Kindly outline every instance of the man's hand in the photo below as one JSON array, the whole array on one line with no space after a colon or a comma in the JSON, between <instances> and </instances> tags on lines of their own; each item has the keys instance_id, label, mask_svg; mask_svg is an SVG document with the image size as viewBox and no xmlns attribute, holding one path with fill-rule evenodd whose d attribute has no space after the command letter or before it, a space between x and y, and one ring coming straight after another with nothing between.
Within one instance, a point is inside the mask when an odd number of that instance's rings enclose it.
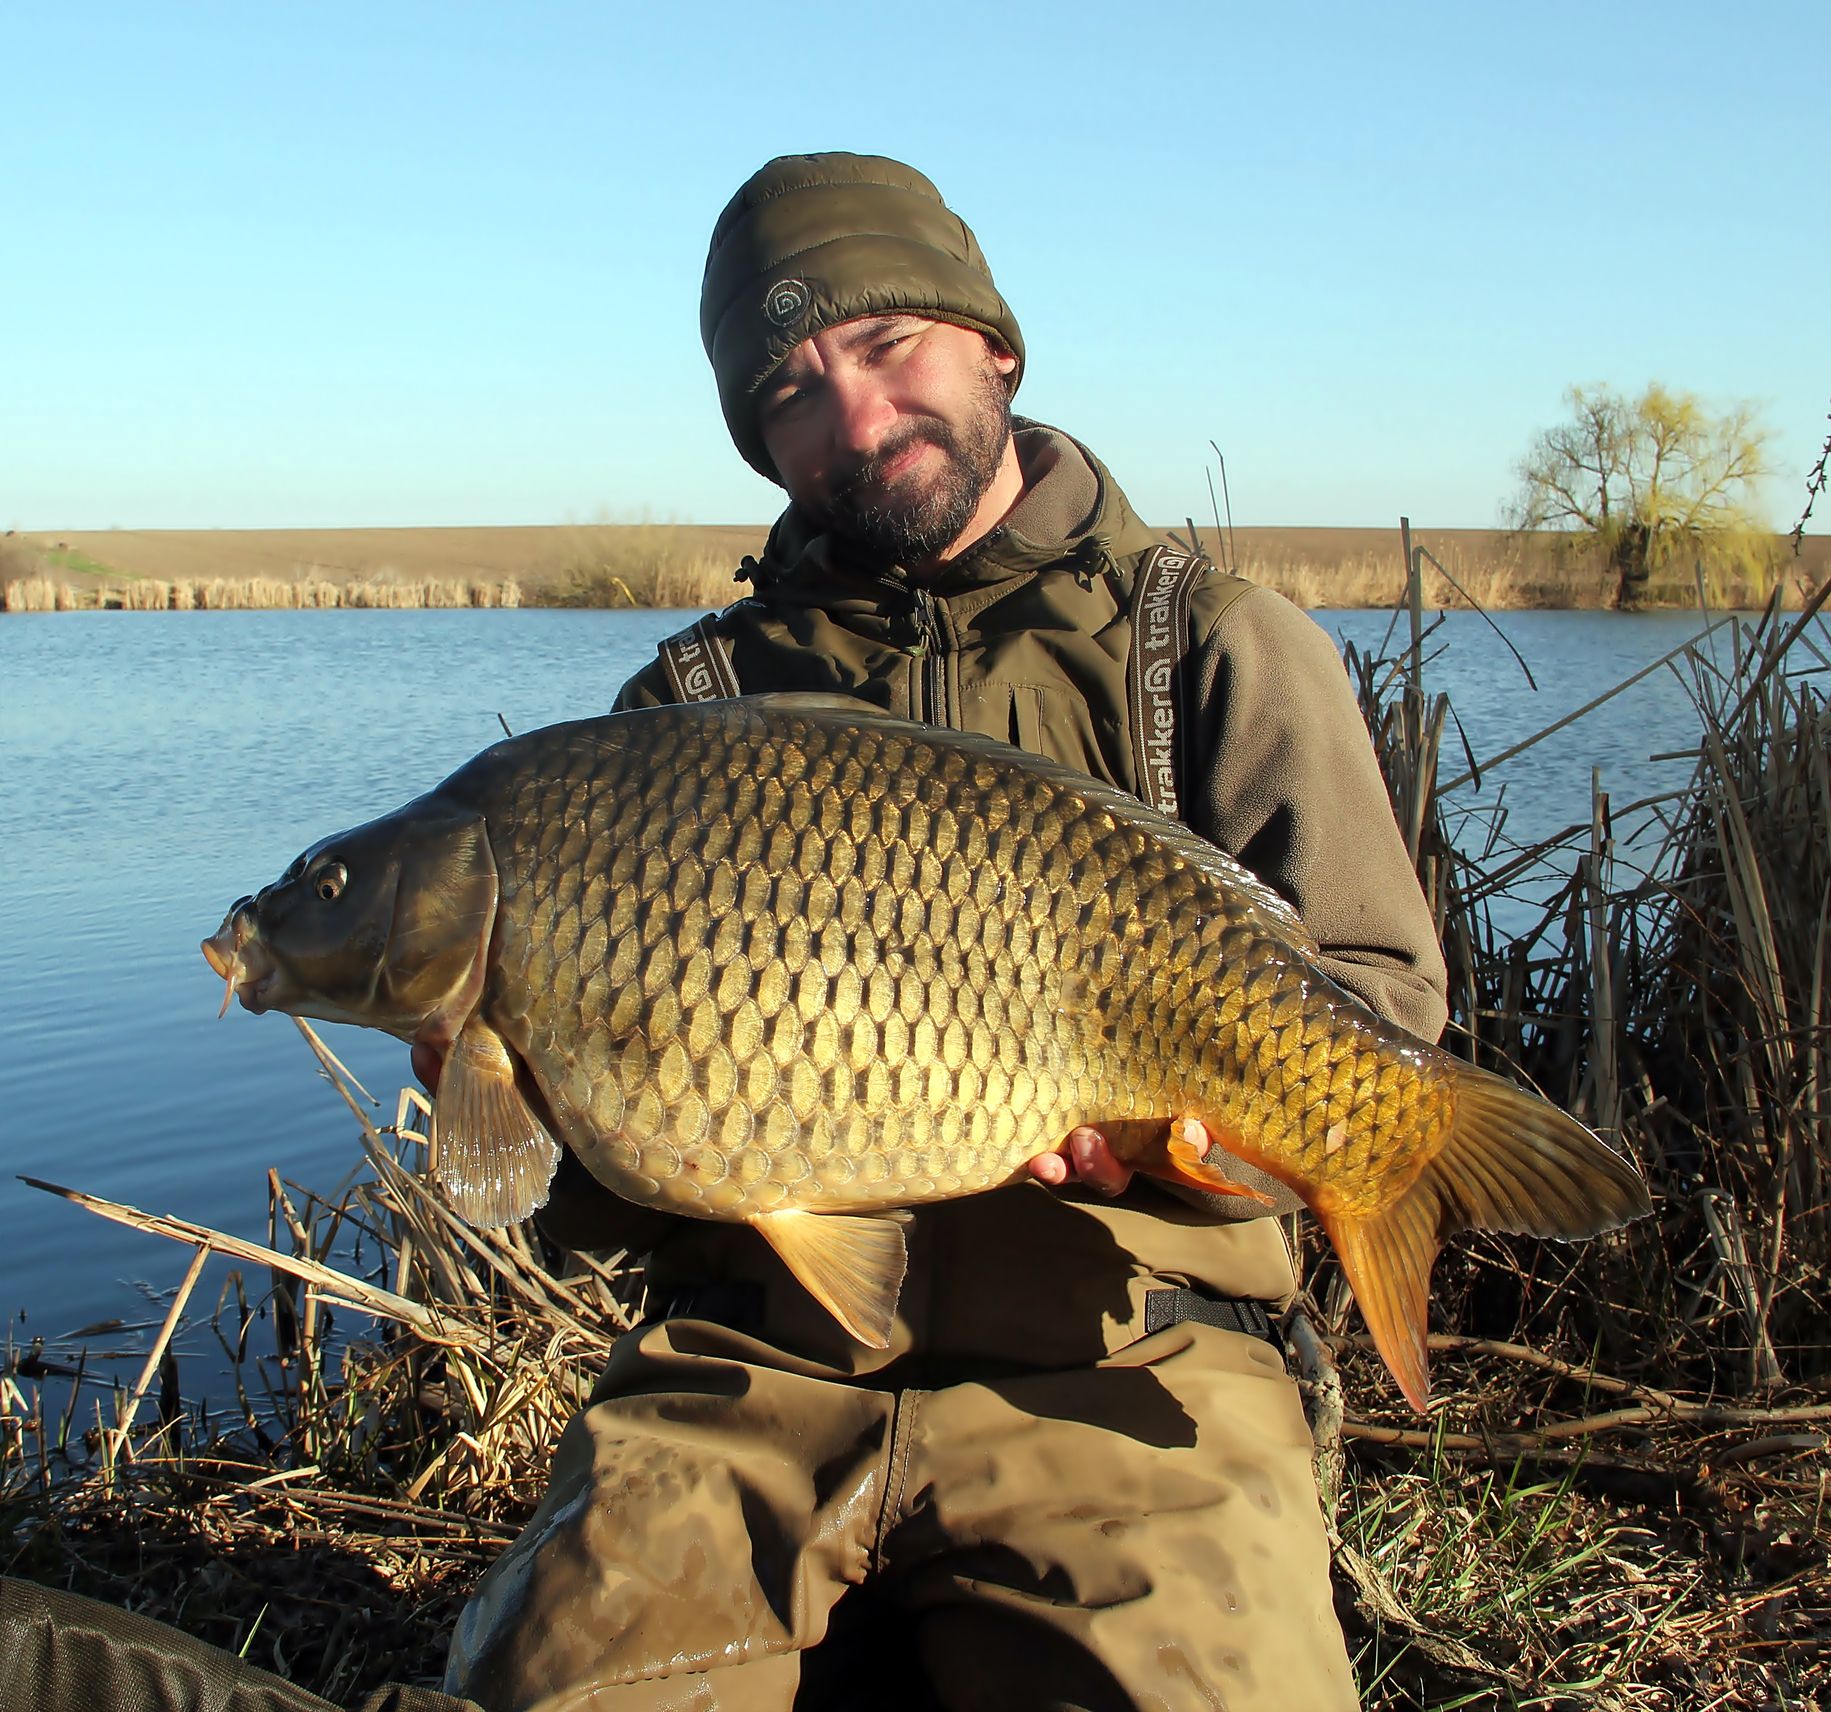
<instances>
[{"instance_id":1,"label":"man's hand","mask_svg":"<svg viewBox=\"0 0 1831 1712\"><path fill-rule=\"evenodd\" d=\"M1039 1155L1029 1162L1029 1171L1035 1179L1047 1185L1058 1187L1073 1181L1083 1182L1108 1196L1116 1196L1125 1190L1133 1175L1133 1168L1120 1163L1101 1131L1088 1126L1080 1126L1071 1131L1062 1150Z\"/></svg>"},{"instance_id":2,"label":"man's hand","mask_svg":"<svg viewBox=\"0 0 1831 1712\"><path fill-rule=\"evenodd\" d=\"M1081 1182L1110 1197L1127 1189L1136 1168L1122 1162L1114 1146L1115 1140L1131 1158L1145 1157L1148 1149L1159 1148L1173 1141L1193 1159L1205 1159L1215 1145L1213 1135L1199 1119L1184 1116L1168 1120L1122 1120L1108 1125L1109 1134L1089 1125L1079 1126L1072 1130L1061 1149L1032 1158L1027 1168L1034 1179L1057 1188L1071 1182ZM1242 1187L1237 1191L1255 1199L1269 1199L1254 1188Z\"/></svg>"}]
</instances>

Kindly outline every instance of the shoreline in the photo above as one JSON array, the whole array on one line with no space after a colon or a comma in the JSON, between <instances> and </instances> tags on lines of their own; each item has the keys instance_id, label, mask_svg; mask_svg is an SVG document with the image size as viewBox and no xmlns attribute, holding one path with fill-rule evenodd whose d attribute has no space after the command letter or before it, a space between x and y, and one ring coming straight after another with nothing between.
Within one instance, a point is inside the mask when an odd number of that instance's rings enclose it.
<instances>
[{"instance_id":1,"label":"shoreline","mask_svg":"<svg viewBox=\"0 0 1831 1712\"><path fill-rule=\"evenodd\" d=\"M766 525L609 524L325 530L129 530L11 533L0 539L0 614L29 612L572 607L716 610L737 595L734 573L742 560L763 550ZM1600 610L1613 606L1613 578L1560 537L1481 530L1417 530L1412 539L1424 550L1423 603L1435 609ZM1198 536L1210 556L1309 610L1393 608L1405 599L1403 557L1397 528L1254 527ZM1778 586L1785 608L1796 609L1831 573L1831 536L1809 536L1795 556L1788 537L1777 535L1767 575L1700 565L1655 578L1639 604L1647 610L1699 607L1720 611L1759 609Z\"/></svg>"}]
</instances>

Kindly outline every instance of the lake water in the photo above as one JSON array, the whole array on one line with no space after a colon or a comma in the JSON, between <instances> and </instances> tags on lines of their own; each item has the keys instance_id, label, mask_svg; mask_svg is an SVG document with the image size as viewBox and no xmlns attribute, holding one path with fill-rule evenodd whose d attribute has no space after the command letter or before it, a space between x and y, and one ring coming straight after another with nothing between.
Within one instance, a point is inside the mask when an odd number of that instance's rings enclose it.
<instances>
[{"instance_id":1,"label":"lake water","mask_svg":"<svg viewBox=\"0 0 1831 1712\"><path fill-rule=\"evenodd\" d=\"M233 900L274 878L304 845L417 795L501 733L597 712L687 614L524 611L13 615L0 620L0 1167L0 1301L17 1343L38 1334L55 1346L76 1328L105 1319L153 1320L190 1260L188 1249L115 1226L16 1181L21 1172L257 1238L266 1234L266 1169L328 1193L357 1159L353 1122L285 1018L215 1017L222 989L197 950ZM1428 687L1448 692L1480 760L1537 731L1698 632L1696 615L1514 614L1499 621L1536 676L1536 693L1481 619L1452 614L1432 638ZM1621 802L1683 781L1687 767L1648 758L1695 742L1696 717L1679 681L1666 670L1485 779L1478 806L1505 784L1513 835L1534 838L1588 817L1591 765ZM408 1072L404 1045L361 1030L327 1029L333 1047L388 1108ZM1322 613L1318 618L1336 637L1377 644L1389 613ZM227 1265L213 1262L195 1301L213 1302ZM110 1350L144 1349L148 1329L104 1340Z\"/></svg>"}]
</instances>

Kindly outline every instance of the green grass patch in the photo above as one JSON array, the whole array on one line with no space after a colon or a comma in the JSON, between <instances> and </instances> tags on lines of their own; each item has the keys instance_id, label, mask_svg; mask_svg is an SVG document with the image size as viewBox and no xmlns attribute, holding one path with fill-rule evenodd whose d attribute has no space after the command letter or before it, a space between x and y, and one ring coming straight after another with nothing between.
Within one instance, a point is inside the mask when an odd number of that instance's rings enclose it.
<instances>
[{"instance_id":1,"label":"green grass patch","mask_svg":"<svg viewBox=\"0 0 1831 1712\"><path fill-rule=\"evenodd\" d=\"M79 549L60 547L45 550L43 557L46 567L71 574L104 578L119 578L124 574Z\"/></svg>"}]
</instances>

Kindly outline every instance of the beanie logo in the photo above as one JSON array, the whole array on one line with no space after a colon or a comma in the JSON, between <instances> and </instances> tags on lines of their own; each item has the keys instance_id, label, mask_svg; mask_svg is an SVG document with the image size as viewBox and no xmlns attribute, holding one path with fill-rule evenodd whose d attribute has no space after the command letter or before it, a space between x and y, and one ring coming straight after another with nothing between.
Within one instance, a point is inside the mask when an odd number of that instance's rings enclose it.
<instances>
[{"instance_id":1,"label":"beanie logo","mask_svg":"<svg viewBox=\"0 0 1831 1712\"><path fill-rule=\"evenodd\" d=\"M785 278L771 285L766 293L764 307L767 318L779 328L789 329L805 315L811 302L811 294L806 284L797 279Z\"/></svg>"}]
</instances>

